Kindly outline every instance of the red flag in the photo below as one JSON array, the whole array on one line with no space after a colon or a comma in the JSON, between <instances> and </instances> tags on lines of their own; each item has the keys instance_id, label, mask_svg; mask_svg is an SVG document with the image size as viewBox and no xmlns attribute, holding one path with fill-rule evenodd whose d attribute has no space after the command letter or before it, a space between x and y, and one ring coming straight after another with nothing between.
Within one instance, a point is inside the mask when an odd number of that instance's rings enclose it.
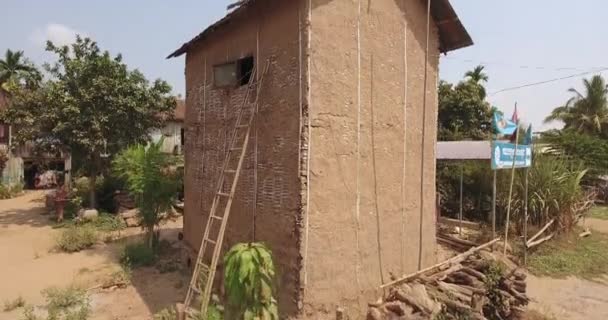
<instances>
[{"instance_id":1,"label":"red flag","mask_svg":"<svg viewBox=\"0 0 608 320\"><path fill-rule=\"evenodd\" d=\"M519 122L519 118L517 109L517 105L515 105L514 111L512 116L511 121L517 124Z\"/></svg>"}]
</instances>

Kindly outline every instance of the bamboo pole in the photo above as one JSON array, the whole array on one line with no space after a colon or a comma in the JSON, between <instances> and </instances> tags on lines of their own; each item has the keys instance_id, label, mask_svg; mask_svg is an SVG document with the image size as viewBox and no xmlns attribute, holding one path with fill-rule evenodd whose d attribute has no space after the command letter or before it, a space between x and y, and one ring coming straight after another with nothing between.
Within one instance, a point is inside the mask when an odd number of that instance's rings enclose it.
<instances>
[{"instance_id":1,"label":"bamboo pole","mask_svg":"<svg viewBox=\"0 0 608 320\"><path fill-rule=\"evenodd\" d=\"M525 182L524 193L525 197L524 202L524 220L523 231L524 235L523 239L524 247L524 265L527 265L527 257L528 253L527 242L527 236L528 214L528 200L529 172L529 168L525 168Z\"/></svg>"},{"instance_id":2,"label":"bamboo pole","mask_svg":"<svg viewBox=\"0 0 608 320\"><path fill-rule=\"evenodd\" d=\"M508 243L508 232L510 221L510 215L512 198L514 179L516 165L517 152L519 136L519 124L517 124L515 136L516 141L515 142L515 148L513 156L511 175L508 200L507 208L507 212L505 226L505 235L503 253L505 256L506 254ZM517 104L514 106L517 107Z\"/></svg>"},{"instance_id":3,"label":"bamboo pole","mask_svg":"<svg viewBox=\"0 0 608 320\"><path fill-rule=\"evenodd\" d=\"M497 170L493 170L493 180L492 207L491 212L492 218L491 216L492 224L492 238L496 238L496 208L497 188Z\"/></svg>"},{"instance_id":4,"label":"bamboo pole","mask_svg":"<svg viewBox=\"0 0 608 320\"><path fill-rule=\"evenodd\" d=\"M459 235L462 236L462 230L463 224L462 226L463 216L463 182L464 170L464 166L461 162L460 169L461 167L460 178L460 193L459 212Z\"/></svg>"},{"instance_id":5,"label":"bamboo pole","mask_svg":"<svg viewBox=\"0 0 608 320\"><path fill-rule=\"evenodd\" d=\"M492 245L501 239L496 237L495 239L476 247L472 248L465 252L442 262L426 268L420 270L416 272L402 277L393 281L387 283L380 286L380 289L383 289L397 285L418 277L424 274L435 270L447 265L458 263L464 260L471 255Z\"/></svg>"},{"instance_id":6,"label":"bamboo pole","mask_svg":"<svg viewBox=\"0 0 608 320\"><path fill-rule=\"evenodd\" d=\"M532 237L529 240L528 239L526 244L533 242L536 238L537 238L552 225L555 221L555 219L553 219L548 223L539 231Z\"/></svg>"}]
</instances>

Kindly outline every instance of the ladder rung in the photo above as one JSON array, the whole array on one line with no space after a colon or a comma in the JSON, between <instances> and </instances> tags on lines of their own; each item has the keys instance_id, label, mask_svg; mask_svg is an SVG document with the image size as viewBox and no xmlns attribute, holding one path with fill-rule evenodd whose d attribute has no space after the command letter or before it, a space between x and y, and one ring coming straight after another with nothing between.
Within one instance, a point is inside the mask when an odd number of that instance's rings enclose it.
<instances>
[{"instance_id":1,"label":"ladder rung","mask_svg":"<svg viewBox=\"0 0 608 320\"><path fill-rule=\"evenodd\" d=\"M201 261L198 262L198 263L201 268L206 269L203 271L209 271L210 267L206 265L206 264Z\"/></svg>"},{"instance_id":2,"label":"ladder rung","mask_svg":"<svg viewBox=\"0 0 608 320\"><path fill-rule=\"evenodd\" d=\"M232 169L228 169L223 172L228 173L235 174L236 172L236 170Z\"/></svg>"},{"instance_id":3,"label":"ladder rung","mask_svg":"<svg viewBox=\"0 0 608 320\"><path fill-rule=\"evenodd\" d=\"M242 147L234 147L229 149L231 151L239 151L243 149Z\"/></svg>"},{"instance_id":4,"label":"ladder rung","mask_svg":"<svg viewBox=\"0 0 608 320\"><path fill-rule=\"evenodd\" d=\"M217 195L220 196L225 197L229 197L230 195L228 193L218 192Z\"/></svg>"},{"instance_id":5,"label":"ladder rung","mask_svg":"<svg viewBox=\"0 0 608 320\"><path fill-rule=\"evenodd\" d=\"M248 124L241 124L236 126L238 128L245 128L249 126Z\"/></svg>"},{"instance_id":6,"label":"ladder rung","mask_svg":"<svg viewBox=\"0 0 608 320\"><path fill-rule=\"evenodd\" d=\"M201 290L196 287L197 286L192 286L191 289L193 291L200 295L202 294Z\"/></svg>"},{"instance_id":7,"label":"ladder rung","mask_svg":"<svg viewBox=\"0 0 608 320\"><path fill-rule=\"evenodd\" d=\"M206 241L213 244L214 245L216 245L216 241L212 240L208 238L206 238L205 241Z\"/></svg>"},{"instance_id":8,"label":"ladder rung","mask_svg":"<svg viewBox=\"0 0 608 320\"><path fill-rule=\"evenodd\" d=\"M211 218L219 220L222 220L223 218L219 216L215 215L211 215Z\"/></svg>"}]
</instances>

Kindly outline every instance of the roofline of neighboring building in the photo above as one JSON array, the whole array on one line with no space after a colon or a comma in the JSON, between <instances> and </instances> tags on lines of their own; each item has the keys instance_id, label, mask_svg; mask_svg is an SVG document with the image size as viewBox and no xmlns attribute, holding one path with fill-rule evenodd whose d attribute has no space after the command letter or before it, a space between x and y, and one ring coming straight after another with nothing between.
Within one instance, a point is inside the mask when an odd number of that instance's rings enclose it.
<instances>
[{"instance_id":1,"label":"roofline of neighboring building","mask_svg":"<svg viewBox=\"0 0 608 320\"><path fill-rule=\"evenodd\" d=\"M449 1L450 0L433 0L431 3L431 12L439 31L440 43L440 51L444 53L473 45L473 40L461 22ZM167 56L167 59L178 57L185 53L196 43L203 40L224 25L228 24L236 17L257 1L253 0L243 0L233 6L235 8L223 18L212 24L195 37ZM431 0L420 0L426 2Z\"/></svg>"}]
</instances>

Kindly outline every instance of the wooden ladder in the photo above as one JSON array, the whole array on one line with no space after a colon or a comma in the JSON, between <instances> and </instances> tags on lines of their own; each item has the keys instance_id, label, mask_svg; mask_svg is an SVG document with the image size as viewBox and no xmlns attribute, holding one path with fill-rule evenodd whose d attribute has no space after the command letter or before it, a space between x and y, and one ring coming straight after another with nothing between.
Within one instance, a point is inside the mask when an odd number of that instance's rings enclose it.
<instances>
[{"instance_id":1,"label":"wooden ladder","mask_svg":"<svg viewBox=\"0 0 608 320\"><path fill-rule=\"evenodd\" d=\"M238 112L236 123L231 135L226 157L223 163L215 194L209 214L192 276L184 304L186 314L191 317L200 314L206 317L217 266L220 255L226 227L240 174L246 154L251 131L252 124L257 107L259 94L264 76L267 72L271 61L267 61L263 72L257 81L258 71L255 65L252 71L244 100ZM195 295L201 296L201 306L199 312L192 306ZM230 185L230 190L225 193L224 188L225 181ZM251 93L255 94L254 102L249 102ZM236 168L232 167L235 163L237 159ZM199 286L204 283L204 287Z\"/></svg>"}]
</instances>

